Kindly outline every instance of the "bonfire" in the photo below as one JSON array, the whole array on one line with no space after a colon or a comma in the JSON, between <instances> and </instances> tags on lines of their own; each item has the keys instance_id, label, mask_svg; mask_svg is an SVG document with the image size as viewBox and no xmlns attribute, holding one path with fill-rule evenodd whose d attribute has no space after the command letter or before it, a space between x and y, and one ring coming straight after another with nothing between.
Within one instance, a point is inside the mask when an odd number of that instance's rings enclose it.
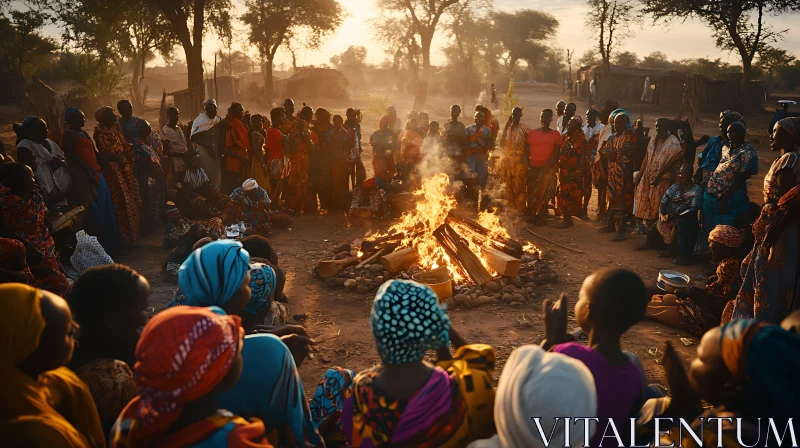
<instances>
[{"instance_id":1,"label":"bonfire","mask_svg":"<svg viewBox=\"0 0 800 448\"><path fill-rule=\"evenodd\" d=\"M317 265L316 273L332 286L337 285L360 292L370 292L390 278L413 278L424 283L447 283L446 290L436 290L442 300L466 295L480 302L479 298L513 301L523 301L532 294L535 284L552 281L554 277L550 271L544 272L539 251L530 243L524 244L512 239L496 213L482 212L475 218L457 209L457 202L450 190L451 184L447 174L439 173L423 181L420 189L414 193L416 204L385 232L378 232L363 239L347 243L338 248L333 260L324 260Z\"/></svg>"}]
</instances>

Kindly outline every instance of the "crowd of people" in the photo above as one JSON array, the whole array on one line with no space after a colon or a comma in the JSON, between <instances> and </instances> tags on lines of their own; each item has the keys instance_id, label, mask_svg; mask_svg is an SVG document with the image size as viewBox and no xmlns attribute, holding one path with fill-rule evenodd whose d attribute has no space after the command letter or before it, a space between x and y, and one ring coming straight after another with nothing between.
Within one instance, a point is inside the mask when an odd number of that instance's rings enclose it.
<instances>
[{"instance_id":1,"label":"crowd of people","mask_svg":"<svg viewBox=\"0 0 800 448\"><path fill-rule=\"evenodd\" d=\"M158 131L134 115L129 101L96 110L94 135L87 133L84 112L70 107L65 114L66 129L59 143L48 137L48 124L34 116L13 127L18 137L16 158L4 155L0 169L0 304L4 400L0 437L2 446L128 447L151 446L409 446L546 447L532 416L550 428L554 417L597 418L599 423L554 428L550 435L559 446L608 443L608 421L638 441L654 441L657 417L683 418L697 429L707 417L741 418L741 424L703 433L704 442L730 446L766 433L759 418L772 417L780 429L798 414L800 362L791 354L800 347L800 159L800 120L786 117L775 124L769 143L780 154L765 177L763 207L748 198L747 181L759 168L741 113L720 113L720 135L696 142L685 122L659 118L654 125L655 135L612 101L579 117L575 103L542 110L538 129L524 124L522 107L514 109L502 129L489 108L477 106L470 126L460 123L461 107L452 106L449 121L441 125L423 112L410 112L404 125L392 106L369 138L374 176L368 178L362 159L361 111L349 108L344 117L304 105L298 113L291 98L265 116L248 114L240 103L232 103L225 118L218 116L216 100L208 99L200 115L184 128L177 108L166 109L166 124ZM659 248L679 265L708 250L718 268L703 287L661 292L628 269L602 269L585 279L573 312L589 343L578 343L567 330L567 297L544 301L542 344L517 347L506 362L494 389L495 351L490 345L465 341L430 288L409 280L388 280L377 291L369 319L380 364L359 373L342 366L329 369L321 380L304 388L297 369L312 353L314 341L303 326L289 324L284 272L267 237L270 227L288 225L291 214L342 211L376 217L392 216L391 196L418 187L432 158L450 176L459 199L484 209L499 200L533 224L544 224L552 208L562 228L574 227L574 217L586 220L593 187L598 191L598 218L619 242L630 230L648 235L642 249ZM152 315L149 281L127 265L97 264L69 281L60 260L47 212L81 204L87 209L84 225L110 255L125 253L163 224L165 248L170 250L162 269L179 283L166 310ZM648 385L639 358L621 348L621 335L645 317L702 337L688 374L670 344L663 351L668 386ZM671 440L688 446L697 441L675 430ZM229 238L232 224L247 234L239 241ZM704 146L695 170L695 147Z\"/></svg>"}]
</instances>

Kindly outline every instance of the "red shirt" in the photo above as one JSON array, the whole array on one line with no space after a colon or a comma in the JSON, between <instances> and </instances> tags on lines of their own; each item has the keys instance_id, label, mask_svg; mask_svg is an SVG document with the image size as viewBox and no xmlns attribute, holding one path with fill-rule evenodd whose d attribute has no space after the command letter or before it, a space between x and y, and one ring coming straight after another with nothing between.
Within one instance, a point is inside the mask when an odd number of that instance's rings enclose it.
<instances>
[{"instance_id":1,"label":"red shirt","mask_svg":"<svg viewBox=\"0 0 800 448\"><path fill-rule=\"evenodd\" d=\"M532 167L544 167L552 155L554 149L554 145L561 145L561 134L557 131L552 129L546 133L542 132L541 129L533 129L528 133L529 156L529 161Z\"/></svg>"},{"instance_id":2,"label":"red shirt","mask_svg":"<svg viewBox=\"0 0 800 448\"><path fill-rule=\"evenodd\" d=\"M271 127L267 130L265 147L266 145L268 159L268 163L276 159L282 159L284 156L282 146L283 135L278 128Z\"/></svg>"}]
</instances>

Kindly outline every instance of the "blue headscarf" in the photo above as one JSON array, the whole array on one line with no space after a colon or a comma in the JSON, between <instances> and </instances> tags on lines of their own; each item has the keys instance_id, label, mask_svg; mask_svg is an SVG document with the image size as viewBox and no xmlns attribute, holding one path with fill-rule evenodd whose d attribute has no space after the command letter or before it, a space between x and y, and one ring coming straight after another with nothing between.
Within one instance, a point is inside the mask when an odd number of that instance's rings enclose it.
<instances>
[{"instance_id":1,"label":"blue headscarf","mask_svg":"<svg viewBox=\"0 0 800 448\"><path fill-rule=\"evenodd\" d=\"M277 274L271 266L259 263L254 263L250 265L250 281L251 297L245 306L242 311L251 314L255 314L266 309L271 305L275 291L277 282Z\"/></svg>"},{"instance_id":2,"label":"blue headscarf","mask_svg":"<svg viewBox=\"0 0 800 448\"><path fill-rule=\"evenodd\" d=\"M249 269L249 253L243 248L241 243L229 240L219 240L208 244L192 252L180 267L178 275L178 282L181 289L186 298L186 305L193 306L222 306L229 301L240 287Z\"/></svg>"},{"instance_id":3,"label":"blue headscarf","mask_svg":"<svg viewBox=\"0 0 800 448\"><path fill-rule=\"evenodd\" d=\"M65 122L69 122L72 116L76 113L80 112L80 109L72 107L65 109Z\"/></svg>"},{"instance_id":4,"label":"blue headscarf","mask_svg":"<svg viewBox=\"0 0 800 448\"><path fill-rule=\"evenodd\" d=\"M632 127L632 123L631 118L627 111L625 109L619 108L618 108L611 113L610 118L609 125L612 125L614 123L614 119L618 114L622 114L626 115L628 119L628 123L626 129L631 129Z\"/></svg>"},{"instance_id":5,"label":"blue headscarf","mask_svg":"<svg viewBox=\"0 0 800 448\"><path fill-rule=\"evenodd\" d=\"M800 390L797 386L797 380L800 376L800 358L795 355L800 349L800 335L792 331L787 331L776 325L765 324L754 320L736 319L722 326L720 342L721 354L724 363L733 376L743 384L742 390L745 402L754 415L785 419L797 416L797 404L800 400Z\"/></svg>"},{"instance_id":6,"label":"blue headscarf","mask_svg":"<svg viewBox=\"0 0 800 448\"><path fill-rule=\"evenodd\" d=\"M449 342L450 319L439 305L437 296L431 288L415 282L404 280L392 280L383 284L378 291L374 300L371 316L371 325L378 352L383 362L387 364L399 364L422 360L427 350L448 346Z\"/></svg>"}]
</instances>

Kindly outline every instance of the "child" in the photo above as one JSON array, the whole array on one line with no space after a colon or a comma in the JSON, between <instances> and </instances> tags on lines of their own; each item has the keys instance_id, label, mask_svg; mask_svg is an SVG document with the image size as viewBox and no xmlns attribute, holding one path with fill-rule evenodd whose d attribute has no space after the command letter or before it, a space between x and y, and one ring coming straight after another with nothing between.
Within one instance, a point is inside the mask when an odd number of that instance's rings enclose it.
<instances>
[{"instance_id":1,"label":"child","mask_svg":"<svg viewBox=\"0 0 800 448\"><path fill-rule=\"evenodd\" d=\"M585 279L574 312L578 325L590 336L587 347L577 342L556 343L570 338L566 333L566 296L562 295L556 303L545 301L545 339L541 346L582 361L592 373L595 380L597 392L597 416L600 420L590 446L598 446L609 419L614 419L615 425L620 434L630 434L629 418L637 415L643 401L646 382L640 362L634 355L624 352L620 345L620 336L643 317L649 301L649 296L643 282L636 273L623 269L604 269L594 273Z\"/></svg>"},{"instance_id":2,"label":"child","mask_svg":"<svg viewBox=\"0 0 800 448\"><path fill-rule=\"evenodd\" d=\"M182 187L187 188L193 191L199 188L204 184L210 181L206 173L201 166L201 160L199 154L195 153L188 158L189 167L185 171L182 180Z\"/></svg>"}]
</instances>

